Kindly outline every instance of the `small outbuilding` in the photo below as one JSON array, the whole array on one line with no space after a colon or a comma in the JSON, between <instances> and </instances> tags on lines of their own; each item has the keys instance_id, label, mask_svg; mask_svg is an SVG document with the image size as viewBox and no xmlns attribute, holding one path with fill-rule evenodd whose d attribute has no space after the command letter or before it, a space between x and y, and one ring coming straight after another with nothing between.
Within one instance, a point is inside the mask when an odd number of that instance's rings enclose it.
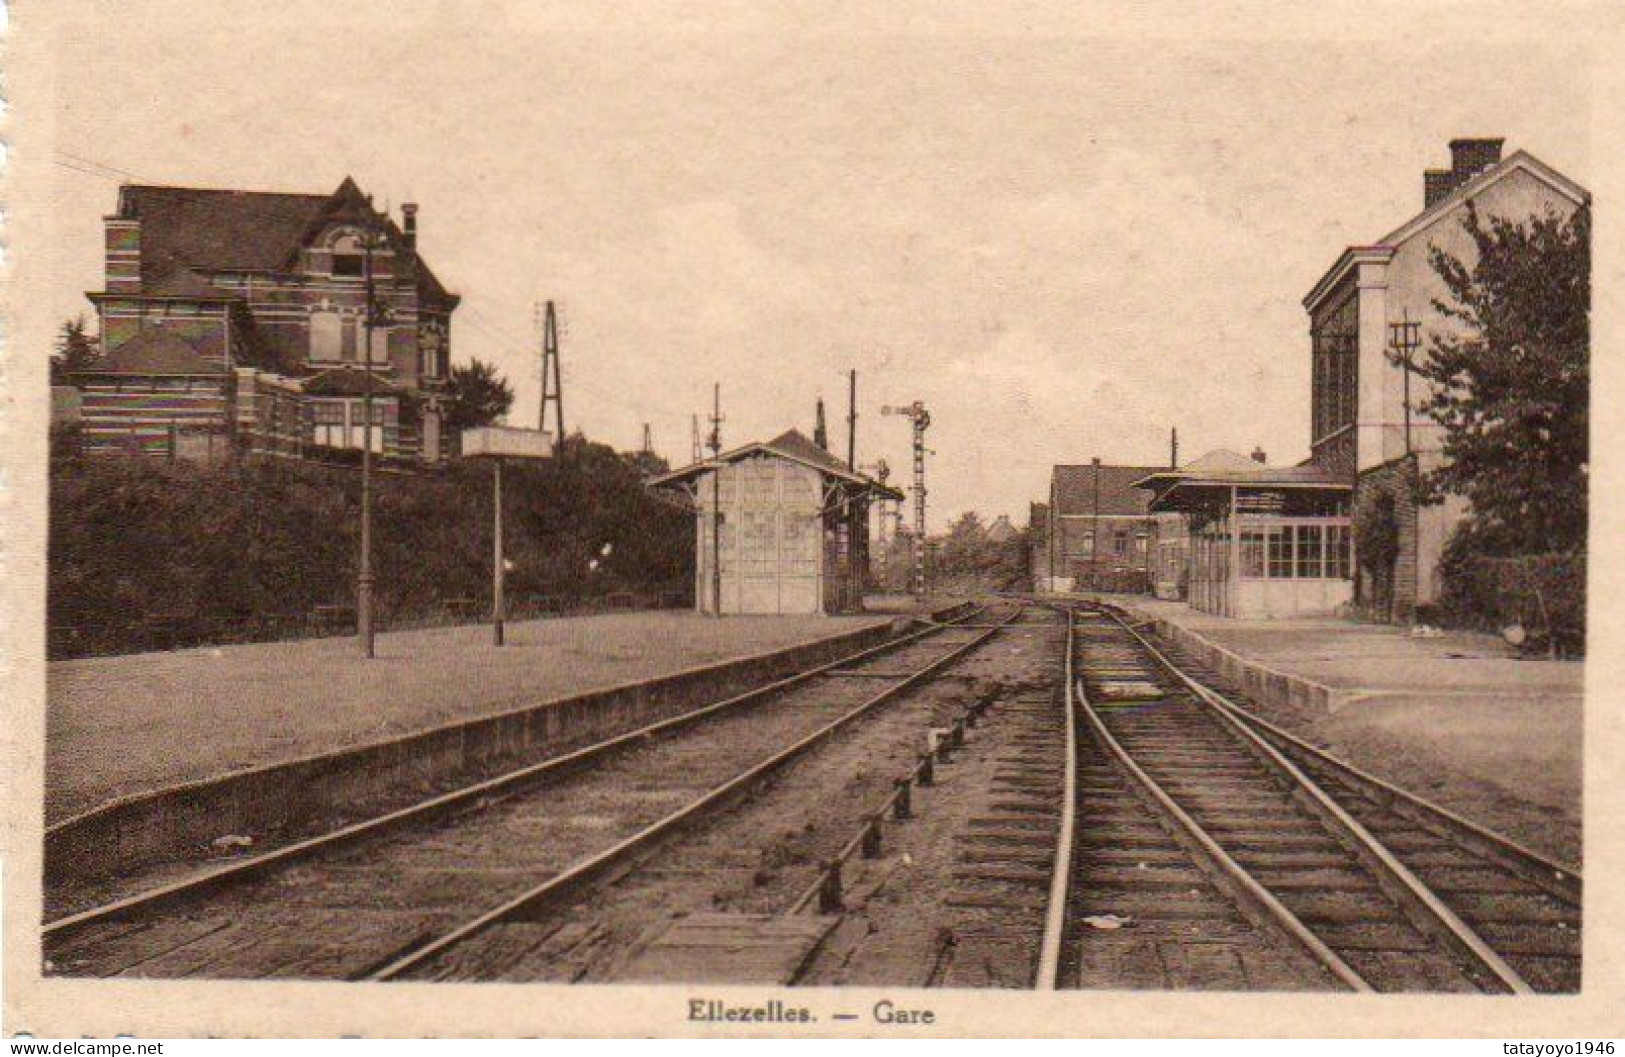
<instances>
[{"instance_id":1,"label":"small outbuilding","mask_svg":"<svg viewBox=\"0 0 1625 1057\"><path fill-rule=\"evenodd\" d=\"M1242 619L1275 618L1329 614L1352 598L1353 558L1349 511L1352 484L1312 462L1288 467L1269 467L1220 451L1184 468L1154 472L1135 484L1154 493L1149 506L1154 514L1179 514L1186 523L1186 590L1189 604L1200 611Z\"/></svg>"},{"instance_id":2,"label":"small outbuilding","mask_svg":"<svg viewBox=\"0 0 1625 1057\"><path fill-rule=\"evenodd\" d=\"M902 501L903 494L850 467L798 431L791 430L770 441L752 443L651 479L649 486L679 495L696 516L696 608L703 613L742 614L828 614L861 611L868 557L870 505L881 498Z\"/></svg>"}]
</instances>

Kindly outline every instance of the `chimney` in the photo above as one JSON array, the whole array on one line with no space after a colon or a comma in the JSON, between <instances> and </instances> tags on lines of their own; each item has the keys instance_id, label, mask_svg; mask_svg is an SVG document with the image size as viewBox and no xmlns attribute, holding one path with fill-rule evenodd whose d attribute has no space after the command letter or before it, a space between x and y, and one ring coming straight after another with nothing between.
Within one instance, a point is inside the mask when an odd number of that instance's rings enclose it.
<instances>
[{"instance_id":1,"label":"chimney","mask_svg":"<svg viewBox=\"0 0 1625 1057\"><path fill-rule=\"evenodd\" d=\"M1424 209L1430 208L1438 202L1446 197L1454 190L1456 185L1453 173L1449 170L1428 169L1424 173Z\"/></svg>"},{"instance_id":2,"label":"chimney","mask_svg":"<svg viewBox=\"0 0 1625 1057\"><path fill-rule=\"evenodd\" d=\"M1260 446L1256 446L1250 456L1254 462L1261 464L1266 464L1267 458L1265 451Z\"/></svg>"},{"instance_id":3,"label":"chimney","mask_svg":"<svg viewBox=\"0 0 1625 1057\"><path fill-rule=\"evenodd\" d=\"M418 206L415 202L402 203L403 227L403 240L405 248L409 251L415 251L416 247Z\"/></svg>"},{"instance_id":4,"label":"chimney","mask_svg":"<svg viewBox=\"0 0 1625 1057\"><path fill-rule=\"evenodd\" d=\"M1449 141L1452 161L1450 170L1429 169L1424 172L1424 208L1429 208L1452 193L1475 175L1500 162L1504 138L1459 138Z\"/></svg>"},{"instance_id":5,"label":"chimney","mask_svg":"<svg viewBox=\"0 0 1625 1057\"><path fill-rule=\"evenodd\" d=\"M1504 139L1462 138L1451 140L1449 144L1452 156L1452 172L1458 186L1473 176L1500 161Z\"/></svg>"}]
</instances>

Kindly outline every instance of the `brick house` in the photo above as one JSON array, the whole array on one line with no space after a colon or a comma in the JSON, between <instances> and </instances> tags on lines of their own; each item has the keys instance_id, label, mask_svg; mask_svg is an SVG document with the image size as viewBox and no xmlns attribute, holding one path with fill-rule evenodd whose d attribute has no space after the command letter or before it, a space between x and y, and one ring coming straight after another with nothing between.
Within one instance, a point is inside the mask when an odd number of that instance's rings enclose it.
<instances>
[{"instance_id":1,"label":"brick house","mask_svg":"<svg viewBox=\"0 0 1625 1057\"><path fill-rule=\"evenodd\" d=\"M1108 465L1096 458L1088 465L1054 465L1045 517L1043 568L1049 569L1049 589L1142 592L1149 590L1151 557L1157 522L1149 508L1150 494L1134 484L1161 467Z\"/></svg>"},{"instance_id":2,"label":"brick house","mask_svg":"<svg viewBox=\"0 0 1625 1057\"><path fill-rule=\"evenodd\" d=\"M125 451L177 455L249 450L305 456L363 447L368 361L374 394L370 446L384 456L438 463L446 455L442 423L451 316L460 299L445 289L417 251L417 206L403 204L400 224L378 210L348 177L330 194L293 194L136 185L121 187L117 211L106 219L105 289L88 293L98 312L103 355L95 366L72 379L83 393L81 423L87 452ZM367 258L363 236L376 233L370 262L379 309L369 358L364 317Z\"/></svg>"},{"instance_id":3,"label":"brick house","mask_svg":"<svg viewBox=\"0 0 1625 1057\"><path fill-rule=\"evenodd\" d=\"M1503 159L1501 139L1459 139L1451 141L1452 168L1424 172L1423 210L1373 244L1347 247L1302 301L1310 319L1312 370L1310 463L1355 486L1355 508L1377 492L1391 495L1399 528L1398 553L1386 592L1378 592L1363 570L1356 580L1356 599L1364 606L1397 621L1410 621L1417 607L1438 601L1438 566L1447 536L1467 510L1459 496L1422 508L1416 503L1418 477L1441 464L1442 427L1414 410L1427 398L1424 381L1389 360L1394 324L1417 323L1419 346L1413 356L1426 356L1431 337L1458 325L1435 310L1433 301L1447 297L1446 287L1431 267L1428 253L1434 247L1470 263L1476 248L1460 224L1471 201L1485 223L1493 217L1521 223L1550 211L1565 217L1590 200L1587 190L1522 150Z\"/></svg>"}]
</instances>

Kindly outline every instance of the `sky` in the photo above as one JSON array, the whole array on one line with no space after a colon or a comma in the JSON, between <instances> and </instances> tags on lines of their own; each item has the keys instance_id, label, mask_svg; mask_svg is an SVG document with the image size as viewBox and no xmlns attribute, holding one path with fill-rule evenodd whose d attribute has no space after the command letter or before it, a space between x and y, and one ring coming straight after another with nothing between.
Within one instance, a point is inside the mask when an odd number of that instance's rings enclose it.
<instances>
[{"instance_id":1,"label":"sky","mask_svg":"<svg viewBox=\"0 0 1625 1057\"><path fill-rule=\"evenodd\" d=\"M518 391L511 422L534 425L539 385L533 306L551 297L561 313L566 426L623 449L637 447L646 421L661 455L687 462L693 415L709 412L713 382L722 383L725 447L812 425L819 395L844 453L847 369L859 371L859 462L881 457L905 477L910 430L880 407L922 399L930 411L928 482L932 530L966 509L1023 522L1055 462L1163 463L1176 426L1184 459L1221 446L1293 463L1307 455L1309 351L1302 297L1347 245L1372 242L1420 210L1423 168L1448 166L1451 137L1502 136L1587 185L1590 181L1588 76L1572 49L1437 35L1368 41L1152 39L998 24L997 17L934 21L758 15L609 17L607 7L561 4L254 5L212 25L158 0L84 7L85 19L65 21L56 51L54 250L57 317L91 311L82 293L101 286L101 217L114 208L119 181L321 193L351 174L378 204L420 203L420 249L463 304L454 318L453 358L496 362Z\"/></svg>"}]
</instances>

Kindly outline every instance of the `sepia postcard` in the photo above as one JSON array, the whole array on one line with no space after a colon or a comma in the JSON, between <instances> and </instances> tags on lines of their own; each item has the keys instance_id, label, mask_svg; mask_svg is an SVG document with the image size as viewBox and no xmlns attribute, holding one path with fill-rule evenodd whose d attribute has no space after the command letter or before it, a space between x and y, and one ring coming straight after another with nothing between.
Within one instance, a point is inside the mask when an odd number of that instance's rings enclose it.
<instances>
[{"instance_id":1,"label":"sepia postcard","mask_svg":"<svg viewBox=\"0 0 1625 1057\"><path fill-rule=\"evenodd\" d=\"M3 378L4 1026L7 1038L1249 1036L1611 1039L1625 1034L1620 617L1617 600L1621 148L1625 39L1614 3L705 3L15 0L6 11Z\"/></svg>"}]
</instances>

